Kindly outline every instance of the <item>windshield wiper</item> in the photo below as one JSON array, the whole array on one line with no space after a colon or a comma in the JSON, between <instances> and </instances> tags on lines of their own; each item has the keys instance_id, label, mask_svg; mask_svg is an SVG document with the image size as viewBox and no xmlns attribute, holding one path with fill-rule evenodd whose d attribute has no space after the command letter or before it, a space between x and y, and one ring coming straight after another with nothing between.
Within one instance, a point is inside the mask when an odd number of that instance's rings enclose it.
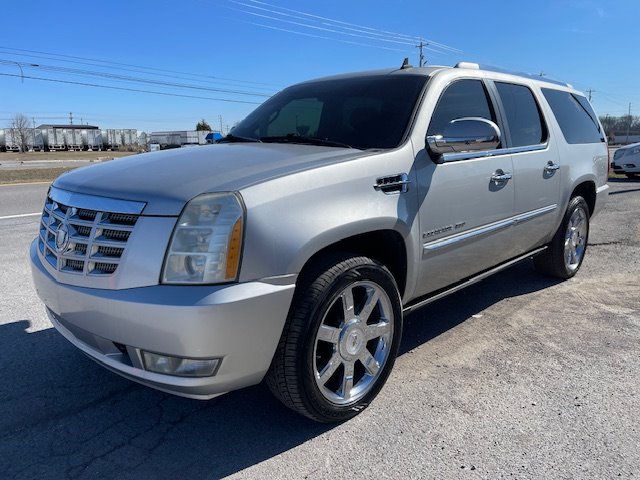
<instances>
[{"instance_id":1,"label":"windshield wiper","mask_svg":"<svg viewBox=\"0 0 640 480\"><path fill-rule=\"evenodd\" d=\"M231 134L228 134L224 137L216 142L217 143L230 143L243 142L260 143L261 141L262 140L256 138L250 137L237 136L230 133Z\"/></svg>"},{"instance_id":2,"label":"windshield wiper","mask_svg":"<svg viewBox=\"0 0 640 480\"><path fill-rule=\"evenodd\" d=\"M298 134L290 133L280 136L270 136L260 137L260 140L265 143L283 143L306 144L310 145L323 146L347 148L354 148L347 144L317 137L306 136L302 136Z\"/></svg>"}]
</instances>

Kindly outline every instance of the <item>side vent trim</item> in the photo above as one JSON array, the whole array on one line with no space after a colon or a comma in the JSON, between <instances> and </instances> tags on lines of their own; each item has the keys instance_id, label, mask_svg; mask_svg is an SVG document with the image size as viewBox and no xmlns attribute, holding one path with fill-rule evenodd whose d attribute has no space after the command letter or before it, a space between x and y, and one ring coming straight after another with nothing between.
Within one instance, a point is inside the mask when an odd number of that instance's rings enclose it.
<instances>
[{"instance_id":1,"label":"side vent trim","mask_svg":"<svg viewBox=\"0 0 640 480\"><path fill-rule=\"evenodd\" d=\"M404 193L408 191L408 187L411 182L408 177L408 173L402 173L398 174L376 178L376 184L372 187L377 191L381 191L387 195L394 194Z\"/></svg>"}]
</instances>

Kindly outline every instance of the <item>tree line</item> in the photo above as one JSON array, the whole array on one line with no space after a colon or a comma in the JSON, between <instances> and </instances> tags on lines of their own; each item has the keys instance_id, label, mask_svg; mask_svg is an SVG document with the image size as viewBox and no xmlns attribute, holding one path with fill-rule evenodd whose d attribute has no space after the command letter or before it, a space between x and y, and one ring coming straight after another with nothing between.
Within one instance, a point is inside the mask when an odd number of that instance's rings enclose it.
<instances>
[{"instance_id":1,"label":"tree line","mask_svg":"<svg viewBox=\"0 0 640 480\"><path fill-rule=\"evenodd\" d=\"M606 115L599 117L603 127L608 136L619 135L624 135L628 132L631 134L640 134L640 116L629 115L615 116Z\"/></svg>"}]
</instances>

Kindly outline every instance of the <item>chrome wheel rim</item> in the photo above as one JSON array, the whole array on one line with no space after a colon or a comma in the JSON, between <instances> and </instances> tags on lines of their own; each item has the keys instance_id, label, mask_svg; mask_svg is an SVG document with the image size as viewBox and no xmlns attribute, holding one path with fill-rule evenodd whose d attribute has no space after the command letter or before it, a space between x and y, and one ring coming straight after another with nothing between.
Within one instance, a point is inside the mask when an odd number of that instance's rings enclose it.
<instances>
[{"instance_id":1,"label":"chrome wheel rim","mask_svg":"<svg viewBox=\"0 0 640 480\"><path fill-rule=\"evenodd\" d=\"M588 227L588 222L586 212L581 208L577 208L572 214L569 220L565 235L564 257L565 261L565 265L569 271L574 271L579 267L585 251Z\"/></svg>"},{"instance_id":2,"label":"chrome wheel rim","mask_svg":"<svg viewBox=\"0 0 640 480\"><path fill-rule=\"evenodd\" d=\"M353 282L336 296L324 316L315 337L313 356L313 367L316 384L323 396L330 402L337 405L347 405L358 401L372 389L380 375L389 356L393 335L393 309L389 297L383 288L377 284L369 281Z\"/></svg>"}]
</instances>

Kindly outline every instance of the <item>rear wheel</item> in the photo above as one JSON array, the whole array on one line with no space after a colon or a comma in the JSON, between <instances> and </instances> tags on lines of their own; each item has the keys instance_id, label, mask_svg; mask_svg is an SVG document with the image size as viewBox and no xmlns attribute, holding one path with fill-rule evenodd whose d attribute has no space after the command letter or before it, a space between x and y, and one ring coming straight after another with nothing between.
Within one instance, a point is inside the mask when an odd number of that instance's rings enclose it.
<instances>
[{"instance_id":1,"label":"rear wheel","mask_svg":"<svg viewBox=\"0 0 640 480\"><path fill-rule=\"evenodd\" d=\"M534 263L537 270L545 274L562 279L567 279L575 275L581 266L587 247L589 228L589 208L583 197L575 196L570 202L561 224L546 251L534 258Z\"/></svg>"},{"instance_id":2,"label":"rear wheel","mask_svg":"<svg viewBox=\"0 0 640 480\"><path fill-rule=\"evenodd\" d=\"M343 421L354 416L366 407L380 391L392 368L396 357L402 330L402 312L400 298L393 276L382 264L365 257L352 257L343 255L322 261L314 271L301 278L285 328L267 377L267 383L274 394L287 406L295 411L320 422L332 422Z\"/></svg>"}]
</instances>

